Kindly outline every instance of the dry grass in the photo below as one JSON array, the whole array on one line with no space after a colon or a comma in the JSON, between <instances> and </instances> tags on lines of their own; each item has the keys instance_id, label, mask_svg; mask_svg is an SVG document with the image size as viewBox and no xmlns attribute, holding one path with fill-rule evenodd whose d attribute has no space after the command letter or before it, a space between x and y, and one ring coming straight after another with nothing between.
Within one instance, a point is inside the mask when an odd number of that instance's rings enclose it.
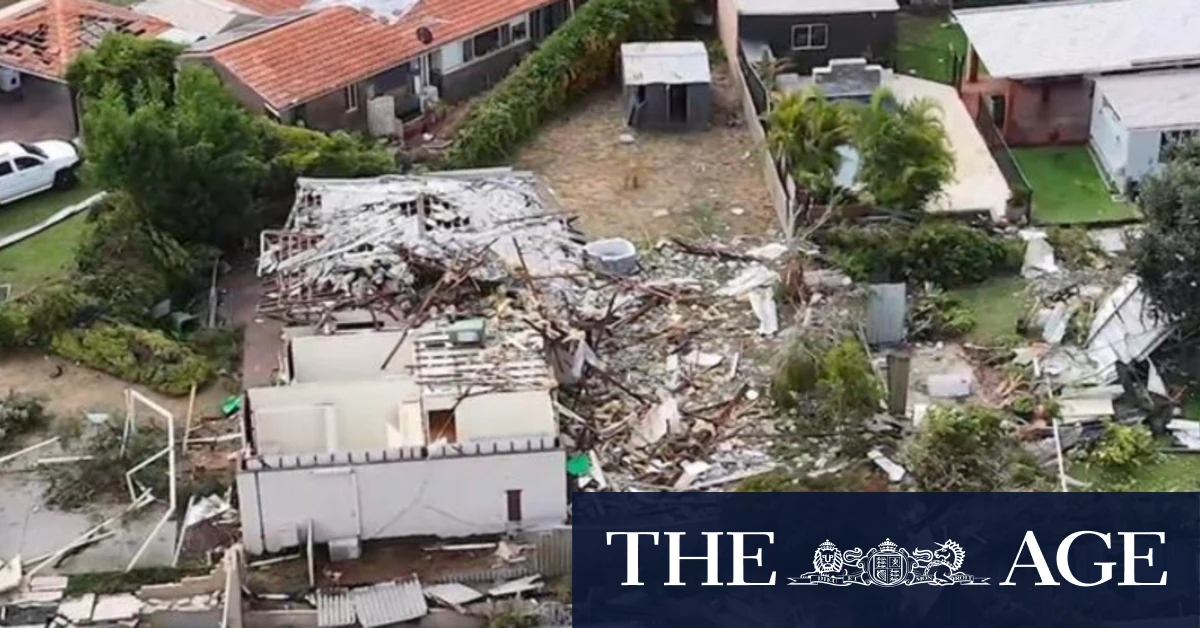
<instances>
[{"instance_id":1,"label":"dry grass","mask_svg":"<svg viewBox=\"0 0 1200 628\"><path fill-rule=\"evenodd\" d=\"M668 234L701 235L761 235L777 227L763 179L759 155L748 130L740 119L741 108L729 74L722 66L714 69L715 103L711 127L706 131L679 134L639 131L635 144L621 144L620 137L627 130L620 91L616 88L597 94L553 123L518 154L517 167L540 173L568 212L579 217L579 225L590 237L619 236L641 242ZM740 120L734 127L729 120Z\"/></svg>"}]
</instances>

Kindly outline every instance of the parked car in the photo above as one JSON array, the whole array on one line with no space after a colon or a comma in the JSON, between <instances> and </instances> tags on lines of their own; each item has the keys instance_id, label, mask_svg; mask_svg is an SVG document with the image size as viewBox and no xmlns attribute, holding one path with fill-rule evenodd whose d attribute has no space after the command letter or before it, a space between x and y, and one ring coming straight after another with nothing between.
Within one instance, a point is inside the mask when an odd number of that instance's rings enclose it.
<instances>
[{"instance_id":1,"label":"parked car","mask_svg":"<svg viewBox=\"0 0 1200 628\"><path fill-rule=\"evenodd\" d=\"M82 160L77 146L68 140L47 140L36 142L0 142L0 205L51 189L64 189L73 185L76 179L76 171Z\"/></svg>"}]
</instances>

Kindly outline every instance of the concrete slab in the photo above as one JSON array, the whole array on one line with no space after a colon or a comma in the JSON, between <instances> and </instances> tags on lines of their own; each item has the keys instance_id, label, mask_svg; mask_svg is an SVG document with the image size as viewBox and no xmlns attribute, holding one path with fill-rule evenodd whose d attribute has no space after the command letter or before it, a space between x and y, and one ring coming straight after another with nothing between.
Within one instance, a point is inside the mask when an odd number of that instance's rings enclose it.
<instances>
[{"instance_id":1,"label":"concrete slab","mask_svg":"<svg viewBox=\"0 0 1200 628\"><path fill-rule=\"evenodd\" d=\"M102 622L111 622L132 619L138 616L142 608L143 604L137 597L131 594L98 596L92 615L92 621L97 623Z\"/></svg>"},{"instance_id":2,"label":"concrete slab","mask_svg":"<svg viewBox=\"0 0 1200 628\"><path fill-rule=\"evenodd\" d=\"M458 583L448 583L426 586L424 590L425 595L450 606L459 606L470 603L483 598L484 594L468 586Z\"/></svg>"},{"instance_id":3,"label":"concrete slab","mask_svg":"<svg viewBox=\"0 0 1200 628\"><path fill-rule=\"evenodd\" d=\"M0 516L0 561L18 555L28 558L44 555L57 551L103 520L107 519L123 509L125 505L112 505L81 512L67 512L47 507L42 501L45 485L32 474L4 473L0 475ZM64 562L56 571L61 574L95 571L123 570L165 512L165 505L157 502L113 526L114 536L84 549ZM176 537L175 526L165 525L159 532L139 562L140 567L171 565ZM38 575L50 575L56 572L43 570Z\"/></svg>"},{"instance_id":4,"label":"concrete slab","mask_svg":"<svg viewBox=\"0 0 1200 628\"><path fill-rule=\"evenodd\" d=\"M962 398L969 397L973 392L974 376L970 373L949 373L930 375L927 380L927 391L930 396L936 398Z\"/></svg>"},{"instance_id":5,"label":"concrete slab","mask_svg":"<svg viewBox=\"0 0 1200 628\"><path fill-rule=\"evenodd\" d=\"M96 600L96 594L89 593L82 596L65 600L59 605L58 612L73 623L77 624L89 622L91 619Z\"/></svg>"}]
</instances>

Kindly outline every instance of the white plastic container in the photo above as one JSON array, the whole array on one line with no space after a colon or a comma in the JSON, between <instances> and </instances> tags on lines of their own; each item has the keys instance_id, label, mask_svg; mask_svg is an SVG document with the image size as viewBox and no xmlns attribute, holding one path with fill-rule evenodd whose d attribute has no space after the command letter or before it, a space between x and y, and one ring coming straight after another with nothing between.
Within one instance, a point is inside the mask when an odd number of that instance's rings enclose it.
<instances>
[{"instance_id":1,"label":"white plastic container","mask_svg":"<svg viewBox=\"0 0 1200 628\"><path fill-rule=\"evenodd\" d=\"M585 253L602 271L619 276L627 276L637 271L638 267L639 257L635 246L627 240L620 238L610 238L591 242L585 245Z\"/></svg>"}]
</instances>

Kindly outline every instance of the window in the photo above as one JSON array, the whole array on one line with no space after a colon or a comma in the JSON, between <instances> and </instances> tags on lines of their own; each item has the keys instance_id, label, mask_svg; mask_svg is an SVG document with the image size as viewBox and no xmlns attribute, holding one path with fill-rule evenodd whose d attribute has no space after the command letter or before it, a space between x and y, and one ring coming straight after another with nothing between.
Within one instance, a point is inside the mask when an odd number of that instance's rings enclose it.
<instances>
[{"instance_id":1,"label":"window","mask_svg":"<svg viewBox=\"0 0 1200 628\"><path fill-rule=\"evenodd\" d=\"M429 435L428 442L433 443L440 441L451 444L457 442L456 422L455 415L453 410L432 410L428 412L429 424L428 431Z\"/></svg>"},{"instance_id":2,"label":"window","mask_svg":"<svg viewBox=\"0 0 1200 628\"><path fill-rule=\"evenodd\" d=\"M522 511L521 490L506 490L507 506L507 520L512 523L516 523L522 521Z\"/></svg>"},{"instance_id":3,"label":"window","mask_svg":"<svg viewBox=\"0 0 1200 628\"><path fill-rule=\"evenodd\" d=\"M41 149L35 145L27 143L18 143L19 146L28 153L42 158L44 159L47 158L47 154Z\"/></svg>"},{"instance_id":4,"label":"window","mask_svg":"<svg viewBox=\"0 0 1200 628\"><path fill-rule=\"evenodd\" d=\"M0 162L0 176L4 176L13 173L13 167L8 161Z\"/></svg>"},{"instance_id":5,"label":"window","mask_svg":"<svg viewBox=\"0 0 1200 628\"><path fill-rule=\"evenodd\" d=\"M792 26L792 48L795 50L816 50L828 48L828 26L824 24L801 24Z\"/></svg>"},{"instance_id":6,"label":"window","mask_svg":"<svg viewBox=\"0 0 1200 628\"><path fill-rule=\"evenodd\" d=\"M523 17L510 24L511 30L511 42L522 42L528 38L528 25L526 17Z\"/></svg>"},{"instance_id":7,"label":"window","mask_svg":"<svg viewBox=\"0 0 1200 628\"><path fill-rule=\"evenodd\" d=\"M464 64L474 59L474 38L470 38L462 42L462 60Z\"/></svg>"},{"instance_id":8,"label":"window","mask_svg":"<svg viewBox=\"0 0 1200 628\"><path fill-rule=\"evenodd\" d=\"M1159 159L1160 162L1166 161L1170 158L1170 154L1179 144L1188 140L1194 136L1200 131L1194 130L1183 130L1179 131L1170 131L1162 133L1160 140Z\"/></svg>"},{"instance_id":9,"label":"window","mask_svg":"<svg viewBox=\"0 0 1200 628\"><path fill-rule=\"evenodd\" d=\"M357 110L359 106L359 96L357 84L351 84L344 89L344 99L347 113L349 112Z\"/></svg>"},{"instance_id":10,"label":"window","mask_svg":"<svg viewBox=\"0 0 1200 628\"><path fill-rule=\"evenodd\" d=\"M38 167L42 165L41 161L35 158L23 156L15 158L15 163L18 170L26 170Z\"/></svg>"},{"instance_id":11,"label":"window","mask_svg":"<svg viewBox=\"0 0 1200 628\"><path fill-rule=\"evenodd\" d=\"M474 37L474 57L482 57L498 49L502 46L500 29L498 28L484 32Z\"/></svg>"}]
</instances>

